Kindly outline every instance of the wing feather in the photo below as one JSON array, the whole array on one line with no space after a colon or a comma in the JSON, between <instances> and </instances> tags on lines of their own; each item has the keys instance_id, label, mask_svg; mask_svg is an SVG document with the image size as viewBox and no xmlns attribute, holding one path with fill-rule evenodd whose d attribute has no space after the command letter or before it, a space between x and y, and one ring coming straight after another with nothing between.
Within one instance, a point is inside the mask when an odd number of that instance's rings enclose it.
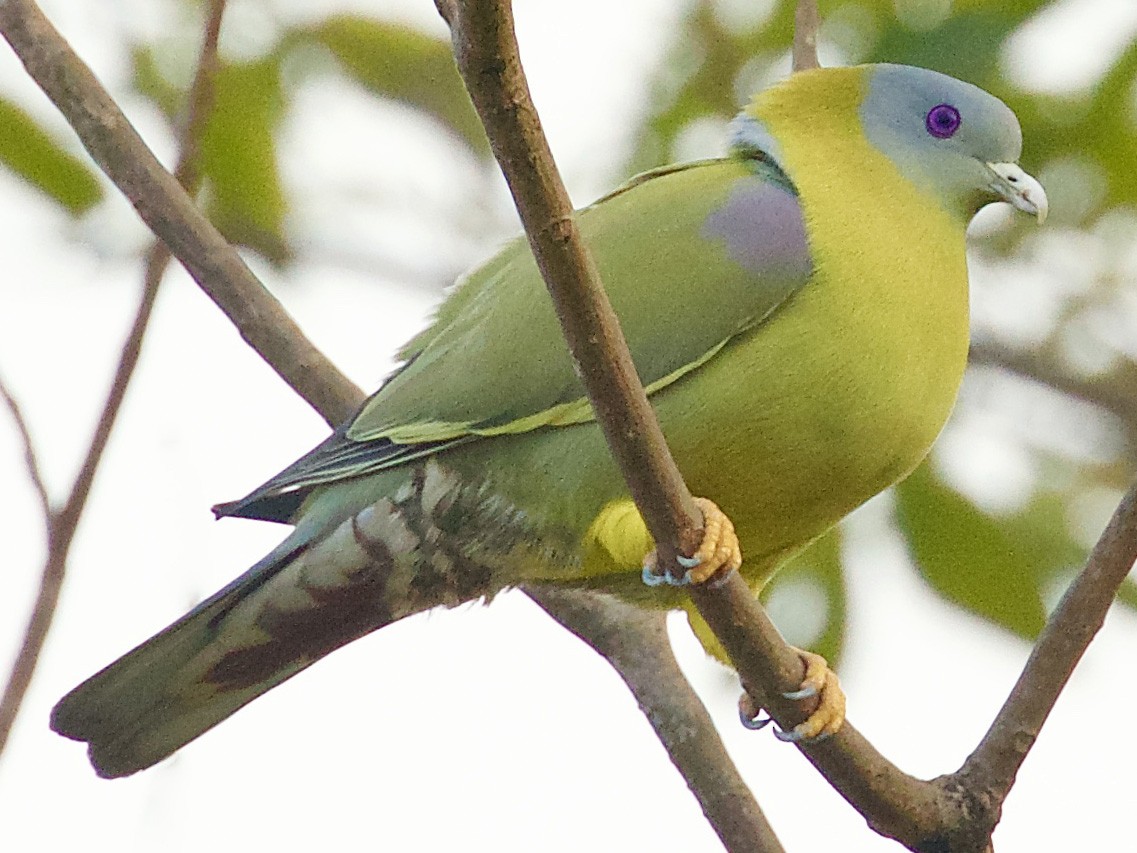
<instances>
[{"instance_id":1,"label":"wing feather","mask_svg":"<svg viewBox=\"0 0 1137 853\"><path fill-rule=\"evenodd\" d=\"M592 251L647 391L654 394L713 358L731 337L762 322L807 281L812 269L801 212L793 187L775 165L759 158L732 158L661 169L639 176L579 214L580 228ZM315 449L242 500L216 507L215 513L288 521L313 487L387 469L478 438L586 422L594 418L528 244L519 237L460 282L440 308L435 321L400 351L405 362L361 408L356 416Z\"/></svg>"}]
</instances>

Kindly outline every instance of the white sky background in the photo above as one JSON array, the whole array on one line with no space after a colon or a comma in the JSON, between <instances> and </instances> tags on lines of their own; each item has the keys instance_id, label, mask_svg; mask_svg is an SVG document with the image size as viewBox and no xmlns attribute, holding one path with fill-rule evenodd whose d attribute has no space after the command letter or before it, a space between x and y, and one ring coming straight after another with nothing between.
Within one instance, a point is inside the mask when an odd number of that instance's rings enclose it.
<instances>
[{"instance_id":1,"label":"white sky background","mask_svg":"<svg viewBox=\"0 0 1137 853\"><path fill-rule=\"evenodd\" d=\"M99 851L313 849L716 850L719 843L626 690L606 664L517 593L492 604L414 617L351 645L257 701L164 764L124 781L98 781L79 746L47 731L47 714L60 695L242 571L283 535L279 526L239 521L212 522L209 505L243 494L324 437L322 422L245 347L228 323L179 269L168 276L143 358L77 538L56 625L0 768L0 834L6 849ZM505 232L486 225L484 240L455 244L448 226L463 217L508 223L506 193L429 125L326 82L302 94L284 135L281 157L287 180L304 190L294 227L313 236L307 261L287 277L257 268L315 341L362 386L373 388L390 367L390 353L423 324L430 307L425 292L376 278L369 264L406 265L432 275L461 268L489 252ZM53 494L62 495L83 452L136 299L145 231L117 197L76 227L33 192L0 173L0 372L24 404ZM884 542L851 567L852 641L841 671L854 723L901 768L926 777L953 770L981 736L1023 664L1028 646L940 601L915 577L898 545ZM516 11L530 84L574 198L584 204L618 181L642 94L682 4L634 0L550 4L521 0ZM1131 834L1132 783L1116 784L1137 762L1125 720L1137 698L1131 675L1137 618L1115 610L1064 694L1006 805L998 850L1114 849ZM788 850L892 851L793 749L735 723L736 689L682 629L674 633L682 662L716 718L731 751ZM76 3L53 0L44 8L125 105L160 155L173 146L148 108L128 94L123 36L166 34L171 26L153 2ZM44 544L17 442L6 417L0 419L0 532L6 545L0 611L0 673L18 642L38 580ZM1048 55L1038 85L1060 87L1059 63L1101 54L1125 21L1130 0L1077 0L1081 15L1034 33L1014 57ZM430 1L334 3L235 1L226 24L234 31L270 25L271 19L343 9L395 14L442 33ZM0 51L0 89L58 128L64 127L6 49ZM872 542L886 519L887 498L857 514L849 535ZM402 223L392 198L428 214ZM1114 25L1072 31L1073 24L1111 14Z\"/></svg>"}]
</instances>

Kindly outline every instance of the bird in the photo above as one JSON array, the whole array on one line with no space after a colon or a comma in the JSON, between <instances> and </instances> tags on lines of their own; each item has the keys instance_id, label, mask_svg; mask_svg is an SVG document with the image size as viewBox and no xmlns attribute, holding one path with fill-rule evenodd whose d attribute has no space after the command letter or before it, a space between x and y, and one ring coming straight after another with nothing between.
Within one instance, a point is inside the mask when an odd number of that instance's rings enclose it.
<instances>
[{"instance_id":1,"label":"bird","mask_svg":"<svg viewBox=\"0 0 1137 853\"><path fill-rule=\"evenodd\" d=\"M595 590L647 607L689 608L688 583L708 582L736 567L756 593L780 567L858 506L907 475L924 459L951 412L968 356L969 322L965 230L977 210L999 200L1042 221L1049 207L1041 184L1018 165L1023 139L1012 109L974 85L925 69L890 63L801 71L759 93L732 123L727 156L648 170L576 214L673 457L717 538L690 561L688 575L676 579L652 570L654 543L604 442L528 245L518 237L456 283L428 327L402 347L399 366L351 417L318 446L242 499L214 507L215 514L293 525L280 545L196 608L68 693L51 712L53 730L86 744L97 774L114 779L155 765L262 694L348 642L412 614L485 598L526 581Z\"/></svg>"}]
</instances>

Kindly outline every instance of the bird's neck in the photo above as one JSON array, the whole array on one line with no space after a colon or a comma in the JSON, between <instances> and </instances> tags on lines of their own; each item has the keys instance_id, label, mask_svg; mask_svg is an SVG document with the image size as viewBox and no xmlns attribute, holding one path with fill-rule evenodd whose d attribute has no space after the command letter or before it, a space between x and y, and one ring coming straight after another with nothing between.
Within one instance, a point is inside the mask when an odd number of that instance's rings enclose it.
<instances>
[{"instance_id":1,"label":"bird's neck","mask_svg":"<svg viewBox=\"0 0 1137 853\"><path fill-rule=\"evenodd\" d=\"M966 220L947 210L933 193L907 179L890 159L864 137L857 112L863 97L864 76L856 69L827 69L822 73L800 72L790 86L776 87L759 97L750 110L775 141L778 163L798 189L815 268L827 282L857 282L848 292L835 295L848 322L864 314L863 305L870 302L880 310L877 315L908 330L906 347L939 352L937 363L952 373L962 371L967 342L968 302L965 251ZM802 110L803 97L814 108Z\"/></svg>"}]
</instances>

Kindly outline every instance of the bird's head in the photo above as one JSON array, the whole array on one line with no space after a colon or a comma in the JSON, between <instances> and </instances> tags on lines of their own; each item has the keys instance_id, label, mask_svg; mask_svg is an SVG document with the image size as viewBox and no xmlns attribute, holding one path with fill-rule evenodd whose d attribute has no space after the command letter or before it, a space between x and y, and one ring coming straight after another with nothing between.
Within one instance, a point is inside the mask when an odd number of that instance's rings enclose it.
<instances>
[{"instance_id":1,"label":"bird's head","mask_svg":"<svg viewBox=\"0 0 1137 853\"><path fill-rule=\"evenodd\" d=\"M735 147L759 147L780 162L784 128L796 125L812 133L858 133L862 139L892 161L904 177L938 199L947 210L967 221L988 202L1005 201L1043 221L1049 208L1043 186L1017 164L1023 143L1018 118L1001 100L975 86L937 72L909 66L880 64L846 68L820 69L799 73L756 100L735 122Z\"/></svg>"}]
</instances>

